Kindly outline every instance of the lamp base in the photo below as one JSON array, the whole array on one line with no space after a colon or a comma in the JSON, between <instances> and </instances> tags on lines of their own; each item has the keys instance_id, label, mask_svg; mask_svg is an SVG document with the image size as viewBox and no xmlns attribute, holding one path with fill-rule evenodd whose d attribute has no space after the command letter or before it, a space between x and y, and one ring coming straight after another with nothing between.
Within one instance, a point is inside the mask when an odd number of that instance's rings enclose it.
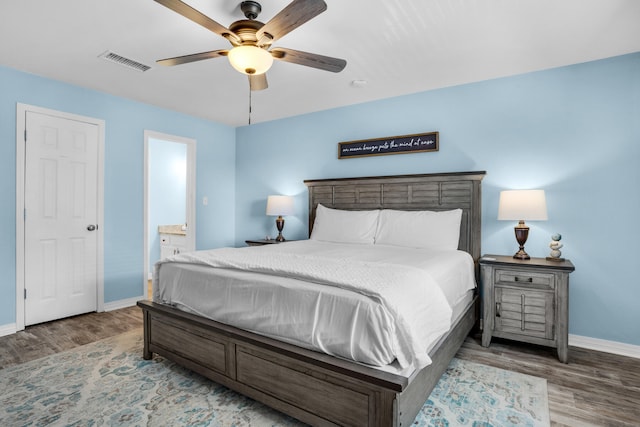
<instances>
[{"instance_id":1,"label":"lamp base","mask_svg":"<svg viewBox=\"0 0 640 427\"><path fill-rule=\"evenodd\" d=\"M530 256L524 251L524 246L527 240L529 231L529 226L528 228L522 219L514 229L516 238L519 245L519 250L514 254L513 258L523 260L529 260Z\"/></svg>"},{"instance_id":2,"label":"lamp base","mask_svg":"<svg viewBox=\"0 0 640 427\"><path fill-rule=\"evenodd\" d=\"M276 226L278 230L279 233L275 240L278 242L283 242L286 240L285 239L282 234L282 229L283 231L285 220L281 217L283 216L279 216L276 220Z\"/></svg>"}]
</instances>

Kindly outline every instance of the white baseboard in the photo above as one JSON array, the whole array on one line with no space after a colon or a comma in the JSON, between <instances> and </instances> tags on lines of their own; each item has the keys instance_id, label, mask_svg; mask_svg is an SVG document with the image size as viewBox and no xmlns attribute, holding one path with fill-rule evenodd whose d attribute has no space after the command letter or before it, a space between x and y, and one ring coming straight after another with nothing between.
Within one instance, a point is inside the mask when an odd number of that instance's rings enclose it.
<instances>
[{"instance_id":1,"label":"white baseboard","mask_svg":"<svg viewBox=\"0 0 640 427\"><path fill-rule=\"evenodd\" d=\"M16 325L17 327L16 323L11 323L13 324L1 325L0 326L0 336L4 336L13 334L17 332Z\"/></svg>"},{"instance_id":2,"label":"white baseboard","mask_svg":"<svg viewBox=\"0 0 640 427\"><path fill-rule=\"evenodd\" d=\"M569 345L598 351L636 358L640 358L640 346L594 338L569 334Z\"/></svg>"},{"instance_id":3,"label":"white baseboard","mask_svg":"<svg viewBox=\"0 0 640 427\"><path fill-rule=\"evenodd\" d=\"M126 299L110 302L104 304L104 311L111 311L119 309L128 307L135 306L138 301L145 299L144 296L137 297Z\"/></svg>"}]
</instances>

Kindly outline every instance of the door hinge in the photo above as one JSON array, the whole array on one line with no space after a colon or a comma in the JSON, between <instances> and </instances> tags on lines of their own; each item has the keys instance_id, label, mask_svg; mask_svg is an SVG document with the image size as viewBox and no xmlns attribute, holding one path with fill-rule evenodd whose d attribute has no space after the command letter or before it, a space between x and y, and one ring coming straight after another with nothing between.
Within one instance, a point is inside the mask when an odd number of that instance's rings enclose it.
<instances>
[{"instance_id":1,"label":"door hinge","mask_svg":"<svg viewBox=\"0 0 640 427\"><path fill-rule=\"evenodd\" d=\"M25 287L24 292L24 298L26 301L27 297L27 291Z\"/></svg>"},{"instance_id":2,"label":"door hinge","mask_svg":"<svg viewBox=\"0 0 640 427\"><path fill-rule=\"evenodd\" d=\"M27 139L27 131L25 128L24 133L24 140L26 143Z\"/></svg>"},{"instance_id":3,"label":"door hinge","mask_svg":"<svg viewBox=\"0 0 640 427\"><path fill-rule=\"evenodd\" d=\"M27 212L25 207L23 211L23 219L26 220L27 216Z\"/></svg>"}]
</instances>

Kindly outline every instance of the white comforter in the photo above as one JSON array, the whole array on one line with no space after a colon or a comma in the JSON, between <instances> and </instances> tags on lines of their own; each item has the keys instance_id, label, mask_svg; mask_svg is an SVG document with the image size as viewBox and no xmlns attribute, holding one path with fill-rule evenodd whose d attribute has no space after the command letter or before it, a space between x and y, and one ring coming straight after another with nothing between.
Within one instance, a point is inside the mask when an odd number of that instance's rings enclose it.
<instances>
[{"instance_id":1,"label":"white comforter","mask_svg":"<svg viewBox=\"0 0 640 427\"><path fill-rule=\"evenodd\" d=\"M452 306L468 289L474 288L473 262L468 254L458 251L437 252L377 245L350 245L311 241L304 241L263 247L227 248L181 254L158 262L154 272L154 298L163 302L189 308L194 304L182 303L190 298L185 292L184 285L162 288L157 283L163 267L169 264L185 264L214 267L218 280L225 281L228 286L218 290L220 301L238 302L238 294L229 298L229 293L239 292L256 303L242 301L243 311L221 305L213 312L203 313L213 319L307 347L377 366L387 365L396 359L402 368L418 368L430 363L427 351L431 344L450 329ZM334 288L331 295L342 294L353 300L353 316L350 320L334 299L323 298L318 294L301 293L313 301L301 301L300 306L311 310L315 320L300 322L300 328L295 328L297 308L288 300L283 308L275 295L266 299L244 291L246 279L260 287L262 283L272 282L275 278L286 287L293 281L315 288L328 286ZM331 326L335 332L337 325L350 339L333 339L326 330L326 323L318 317L331 317L332 308L343 323ZM271 313L272 324L265 323L265 310L289 310L295 315ZM322 300L329 302L330 307L319 306ZM295 324L282 326L283 320Z\"/></svg>"}]
</instances>

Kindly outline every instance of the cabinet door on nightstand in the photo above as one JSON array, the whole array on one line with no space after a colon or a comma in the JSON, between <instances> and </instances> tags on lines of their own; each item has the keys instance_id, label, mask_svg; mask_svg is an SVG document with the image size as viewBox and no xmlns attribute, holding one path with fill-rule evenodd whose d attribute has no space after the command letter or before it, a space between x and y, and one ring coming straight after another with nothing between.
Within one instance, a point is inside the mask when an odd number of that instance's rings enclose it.
<instances>
[{"instance_id":1,"label":"cabinet door on nightstand","mask_svg":"<svg viewBox=\"0 0 640 427\"><path fill-rule=\"evenodd\" d=\"M554 321L554 294L550 292L537 291L499 287L495 287L495 330L535 337L546 339L554 339L553 327Z\"/></svg>"}]
</instances>

